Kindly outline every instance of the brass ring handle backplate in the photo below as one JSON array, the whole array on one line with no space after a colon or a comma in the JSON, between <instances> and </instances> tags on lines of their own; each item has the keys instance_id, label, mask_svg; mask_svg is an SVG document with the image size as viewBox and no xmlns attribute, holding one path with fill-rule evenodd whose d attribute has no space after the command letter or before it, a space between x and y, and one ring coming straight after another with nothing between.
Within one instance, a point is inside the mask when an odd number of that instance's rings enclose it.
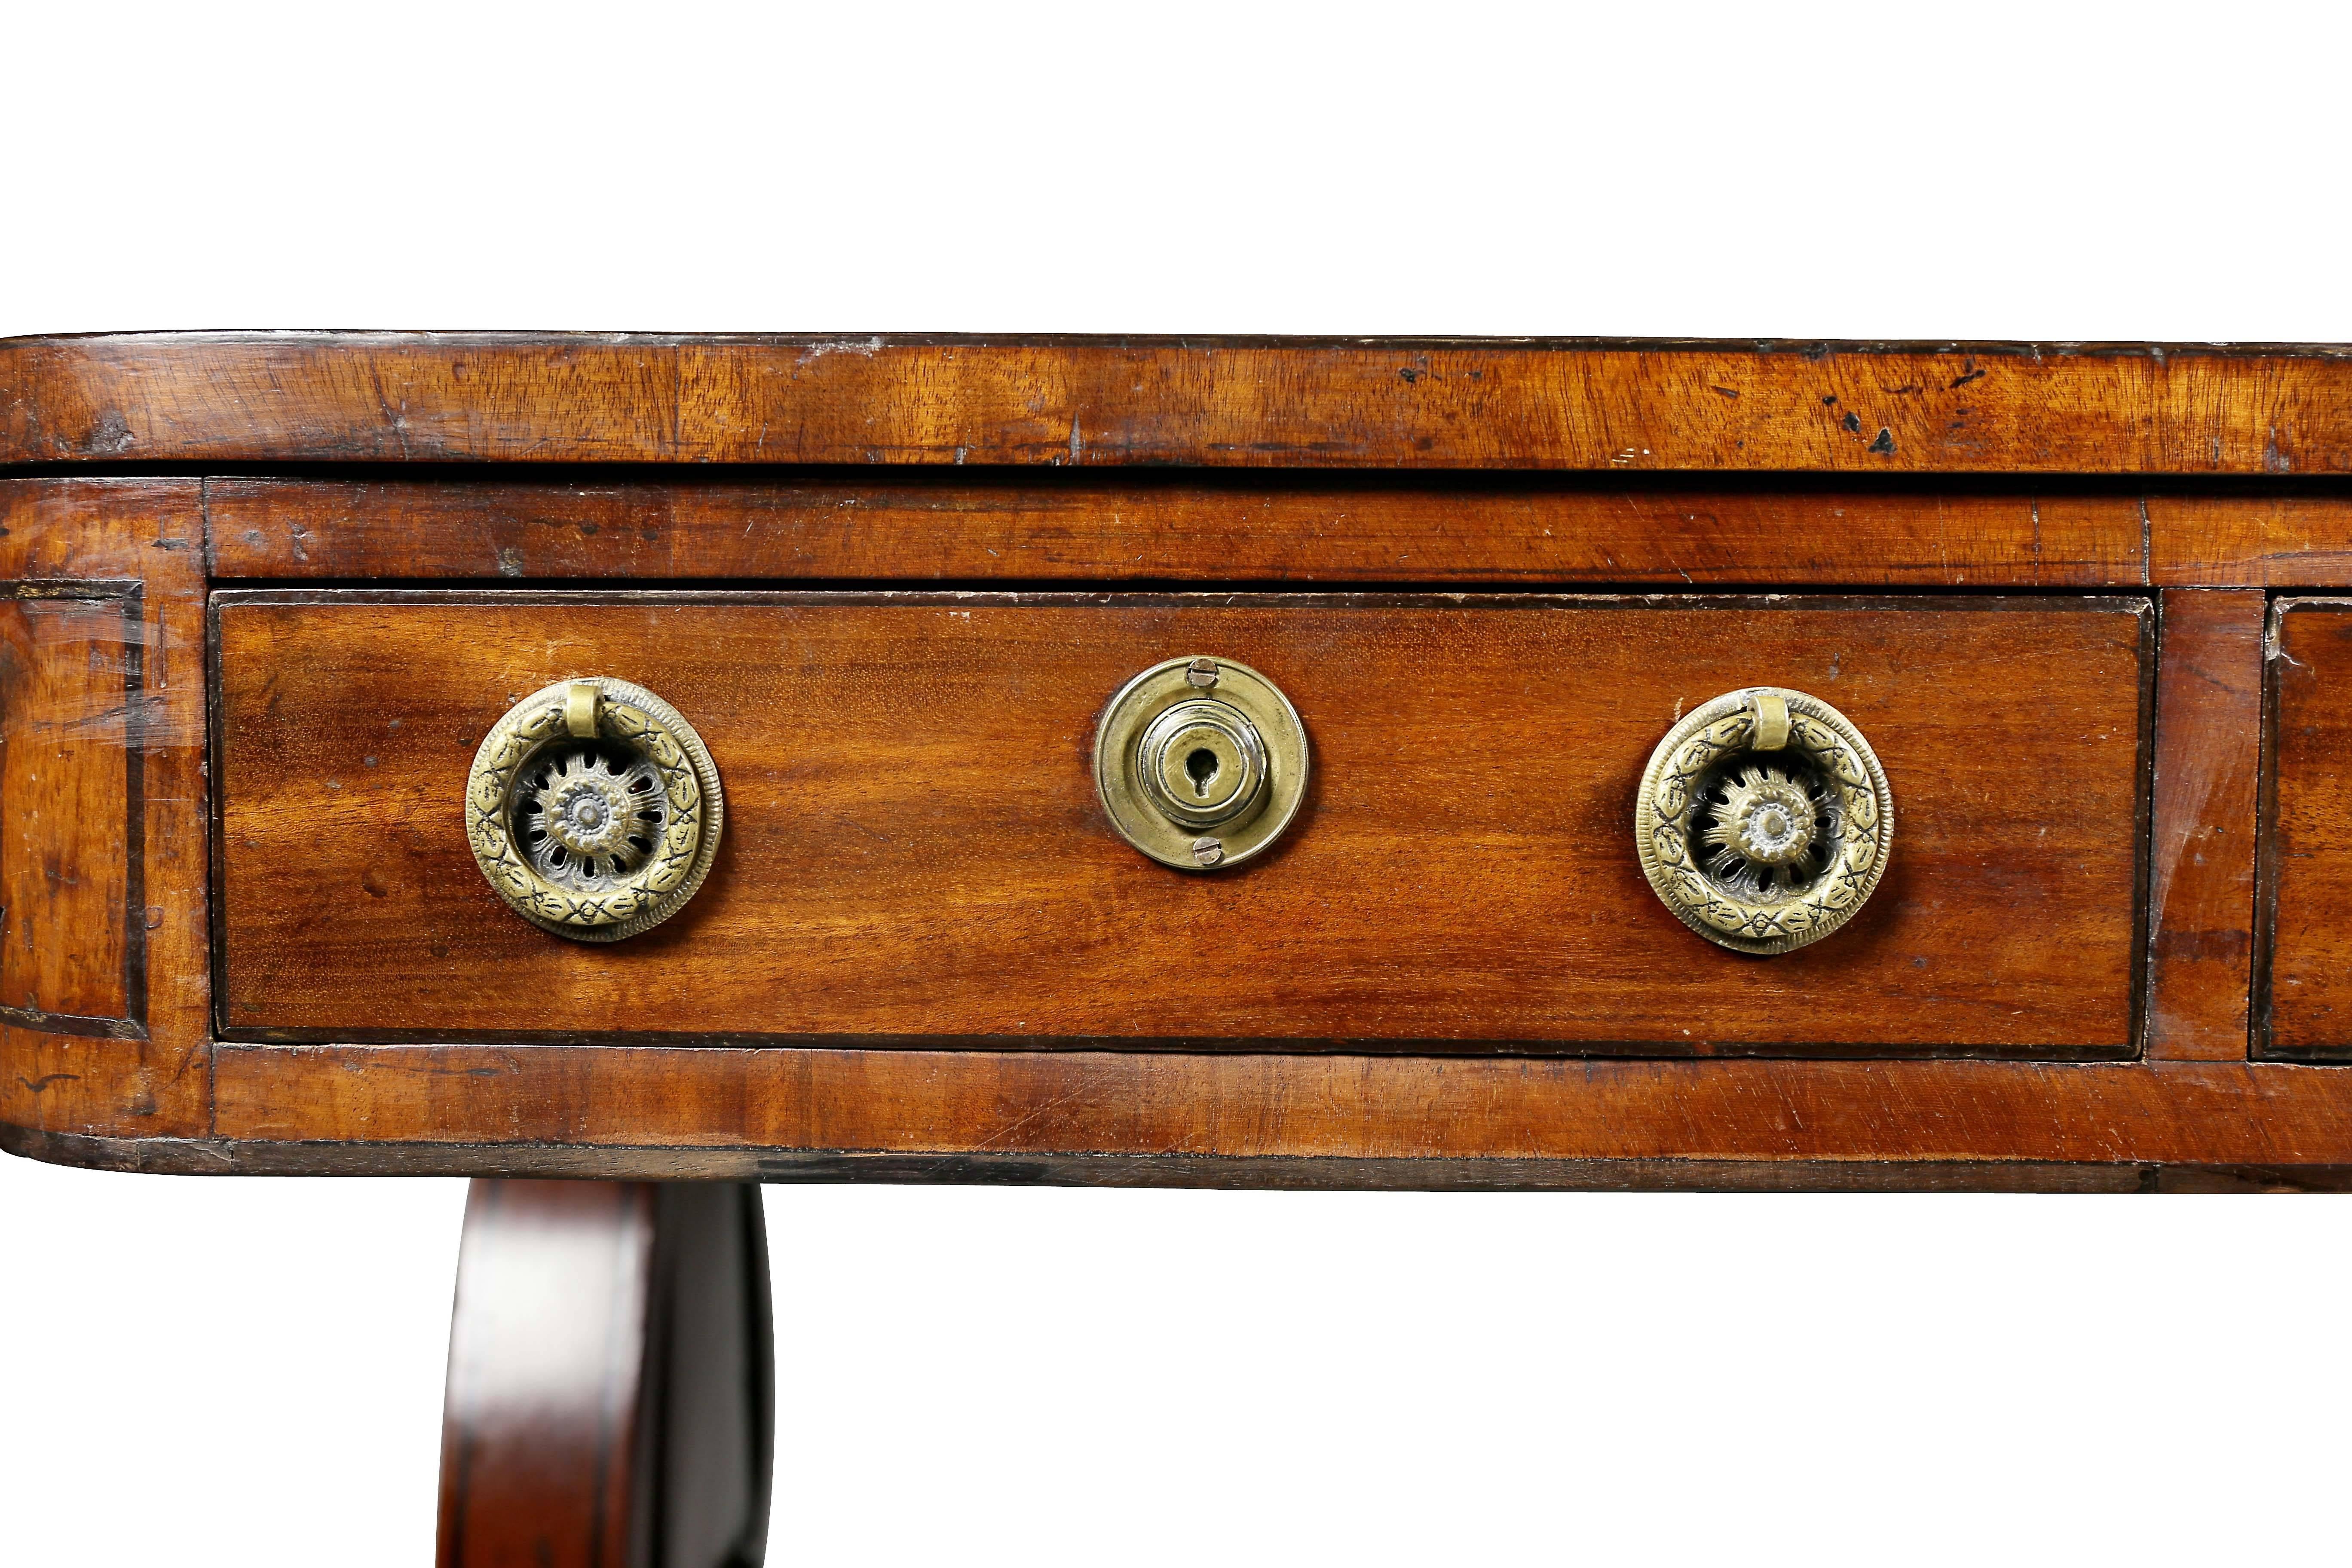
<instances>
[{"instance_id":1,"label":"brass ring handle backplate","mask_svg":"<svg viewBox=\"0 0 2352 1568\"><path fill-rule=\"evenodd\" d=\"M1827 937L1855 915L1878 884L1891 850L1894 827L1893 796L1879 760L1861 733L1838 710L1806 693L1761 686L1718 696L1677 721L1655 749L1643 775L1634 824L1637 852L1653 888L1670 910L1698 934L1726 948L1763 956L1785 952Z\"/></svg>"},{"instance_id":2,"label":"brass ring handle backplate","mask_svg":"<svg viewBox=\"0 0 2352 1568\"><path fill-rule=\"evenodd\" d=\"M1129 845L1160 863L1190 871L1235 865L1265 850L1287 828L1304 796L1310 764L1307 738L1297 714L1283 693L1257 671L1234 661L1202 656L1168 659L1137 675L1113 697L1098 725L1093 767L1099 797L1116 829Z\"/></svg>"},{"instance_id":3,"label":"brass ring handle backplate","mask_svg":"<svg viewBox=\"0 0 2352 1568\"><path fill-rule=\"evenodd\" d=\"M502 900L534 925L558 935L587 942L614 942L640 933L673 915L698 889L715 858L723 825L723 799L714 762L693 727L670 705L641 687L609 678L593 677L557 682L528 697L497 721L479 746L468 778L467 831L477 863Z\"/></svg>"}]
</instances>

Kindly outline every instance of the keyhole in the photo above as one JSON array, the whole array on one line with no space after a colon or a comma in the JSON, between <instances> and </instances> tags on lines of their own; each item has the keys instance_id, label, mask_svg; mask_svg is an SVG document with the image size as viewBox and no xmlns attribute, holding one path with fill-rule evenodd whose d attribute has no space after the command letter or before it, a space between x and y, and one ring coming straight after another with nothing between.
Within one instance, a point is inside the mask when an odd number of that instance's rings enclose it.
<instances>
[{"instance_id":1,"label":"keyhole","mask_svg":"<svg viewBox=\"0 0 2352 1568\"><path fill-rule=\"evenodd\" d=\"M1207 748L1197 748L1190 752L1185 761L1186 771L1195 785L1196 795L1205 798L1208 787L1220 770L1219 759L1213 752Z\"/></svg>"}]
</instances>

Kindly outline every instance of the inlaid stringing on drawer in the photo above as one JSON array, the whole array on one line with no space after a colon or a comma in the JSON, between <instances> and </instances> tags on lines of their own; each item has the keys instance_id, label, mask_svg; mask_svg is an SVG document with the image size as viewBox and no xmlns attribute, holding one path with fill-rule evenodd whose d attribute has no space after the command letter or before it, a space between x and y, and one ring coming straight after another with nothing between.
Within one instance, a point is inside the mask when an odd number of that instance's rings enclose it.
<instances>
[{"instance_id":1,"label":"inlaid stringing on drawer","mask_svg":"<svg viewBox=\"0 0 2352 1568\"><path fill-rule=\"evenodd\" d=\"M824 1039L837 1043L1454 1052L2127 1055L2135 1047L2151 618L2143 597L1874 598L261 593L218 596L225 1027L241 1038ZM1826 940L1768 959L1724 951L1681 925L1645 879L1632 829L1638 779L1675 721L1719 694L1767 684L1832 701L1882 760L1902 826L1869 904ZM494 897L468 853L462 805L477 745L512 704L551 682L593 673L632 681L670 701L708 743L725 789L726 837L700 892L658 927L621 943L581 944L533 929ZM1147 665L1194 654L1241 661L1289 698L1313 746L1312 776L1287 831L1254 861L1205 874L1160 867L1120 840L1100 803L1089 755L1107 701Z\"/></svg>"}]
</instances>

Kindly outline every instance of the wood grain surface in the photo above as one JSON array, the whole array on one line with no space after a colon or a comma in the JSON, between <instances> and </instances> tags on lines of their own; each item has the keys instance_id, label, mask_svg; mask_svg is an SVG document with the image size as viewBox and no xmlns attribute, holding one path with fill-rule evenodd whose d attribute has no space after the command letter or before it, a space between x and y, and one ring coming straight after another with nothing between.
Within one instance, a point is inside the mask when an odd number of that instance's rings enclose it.
<instances>
[{"instance_id":1,"label":"wood grain surface","mask_svg":"<svg viewBox=\"0 0 2352 1568\"><path fill-rule=\"evenodd\" d=\"M400 595L227 594L217 600L225 1026L239 1038L804 1037L1016 1047L1117 1041L1223 1048L1273 1039L1294 1048L2120 1053L2134 1048L2140 795L2151 608L2143 599L1629 600L1255 597ZM1780 683L1830 699L1873 741L1895 788L1896 832L1888 876L1862 916L1829 941L1768 962L1726 952L1685 931L1647 888L1630 839L1634 782L1675 717L1725 689ZM460 825L466 772L482 732L525 692L572 673L618 674L675 701L711 745L727 792L727 837L708 886L667 924L618 947L574 943L534 931L501 906L473 864ZM1246 662L1282 684L1304 716L1316 753L1308 799L1286 838L1251 867L1204 878L1157 868L1113 837L1096 803L1087 752L1100 705L1139 668L1202 650Z\"/></svg>"},{"instance_id":2,"label":"wood grain surface","mask_svg":"<svg viewBox=\"0 0 2352 1568\"><path fill-rule=\"evenodd\" d=\"M2336 826L2352 729L2327 697L2352 667L2351 600L2287 599L2260 638L2263 598L2352 587L2352 367L2338 350L2003 346L203 334L0 342L0 464L47 467L0 481L0 582L35 585L0 603L0 1146L118 1168L1348 1185L2071 1186L2352 1184L2352 945L2333 934L2352 876ZM702 723L729 784L730 840L709 888L669 927L601 955L532 932L495 901L465 851L456 795L475 741L515 696L590 667L649 683ZM1855 717L1889 764L1899 824L1891 875L1855 924L1812 950L1760 963L1717 952L1671 922L1625 854L1633 776L1676 710L1762 679L1816 691ZM1085 752L1101 700L1136 667L1196 643L1264 668L1299 700L1318 750L1316 790L1282 849L1232 878L1163 873L1116 842L1094 807ZM428 606L291 591L371 578L420 584L726 584L1382 588L1386 600L810 595L616 608L458 591ZM1486 585L1896 591L1875 601L1402 603L1396 592ZM219 767L236 788L209 847L202 608L207 576L290 587L224 603ZM1919 588L2044 592L2031 603L1904 595ZM207 847L228 880L207 931Z\"/></svg>"},{"instance_id":3,"label":"wood grain surface","mask_svg":"<svg viewBox=\"0 0 2352 1568\"><path fill-rule=\"evenodd\" d=\"M37 1030L136 1037L144 1029L144 900L134 884L144 867L131 845L142 819L142 784L128 731L141 696L139 600L118 584L88 583L0 584L0 798L6 805L0 829L0 1018Z\"/></svg>"},{"instance_id":4,"label":"wood grain surface","mask_svg":"<svg viewBox=\"0 0 2352 1568\"><path fill-rule=\"evenodd\" d=\"M1168 1162L1174 1179L1213 1184L1218 1160L1424 1161L1442 1181L1465 1175L1453 1162L2020 1163L2336 1168L2352 1164L2352 1076L2332 1068L2236 1062L2037 1063L1975 1061L1601 1060L1197 1054L445 1046L222 1046L219 1136L249 1149L330 1138L431 1147L602 1149L615 1167L698 1150L763 1152L787 1174L803 1152L876 1157L875 1179L921 1179L921 1170L883 1156L929 1156L943 1174L961 1152L1005 1160L1125 1159L1127 1179L1150 1181L1150 1162ZM828 1167L839 1180L856 1177L853 1160Z\"/></svg>"},{"instance_id":5,"label":"wood grain surface","mask_svg":"<svg viewBox=\"0 0 2352 1568\"><path fill-rule=\"evenodd\" d=\"M1618 479L1580 475L1008 471L894 471L885 479L866 468L853 479L837 470L790 470L756 479L573 471L562 478L215 479L205 483L213 570L222 579L740 579L933 582L1466 584L2002 587L2352 587L2352 498L2305 485L2194 493L1997 478L1878 482L1813 476Z\"/></svg>"},{"instance_id":6,"label":"wood grain surface","mask_svg":"<svg viewBox=\"0 0 2352 1568\"><path fill-rule=\"evenodd\" d=\"M2169 586L2352 587L2352 499L2336 489L2294 486L2208 494L2156 492L2147 498L2152 582Z\"/></svg>"},{"instance_id":7,"label":"wood grain surface","mask_svg":"<svg viewBox=\"0 0 2352 1568\"><path fill-rule=\"evenodd\" d=\"M444 1409L436 1559L438 1568L630 1568L648 1562L637 1495L645 1481L646 1355L655 1289L655 1188L644 1183L484 1182L469 1193L459 1258Z\"/></svg>"},{"instance_id":8,"label":"wood grain surface","mask_svg":"<svg viewBox=\"0 0 2352 1568\"><path fill-rule=\"evenodd\" d=\"M2163 594L2151 835L2149 1007L2147 1051L2152 1058L2232 1060L2247 1057L2256 852L2256 801L2261 769L2263 648L2267 600L2260 591L2170 589Z\"/></svg>"},{"instance_id":9,"label":"wood grain surface","mask_svg":"<svg viewBox=\"0 0 2352 1568\"><path fill-rule=\"evenodd\" d=\"M1697 584L1986 587L2139 587L2147 578L2139 500L2064 488L1908 489L1772 482L1628 485L1584 476L1181 473L980 475L965 471L799 476L753 481L640 477L624 480L214 479L205 484L212 568L220 579L722 579L1051 583Z\"/></svg>"},{"instance_id":10,"label":"wood grain surface","mask_svg":"<svg viewBox=\"0 0 2352 1568\"><path fill-rule=\"evenodd\" d=\"M485 1180L470 1190L459 1258L445 1405L436 1559L441 1568L732 1568L761 1562L772 1437L772 1326L758 1189L740 1185Z\"/></svg>"},{"instance_id":11,"label":"wood grain surface","mask_svg":"<svg viewBox=\"0 0 2352 1568\"><path fill-rule=\"evenodd\" d=\"M0 1151L70 1166L129 1173L215 1175L406 1176L824 1184L1141 1187L1313 1191L1629 1191L2087 1193L2352 1192L2352 1163L2184 1161L2065 1161L1861 1155L1843 1159L1674 1158L1527 1159L1459 1155L1373 1158L1337 1155L1229 1155L1187 1149L1126 1154L980 1150L895 1153L727 1144L562 1143L539 1141L414 1142L117 1138L32 1132L0 1122ZM272 1052L278 1069L305 1076L331 1070L310 1055L322 1047L229 1046L223 1050ZM2090 1097L2088 1111L2135 1113L2151 1098L2168 1101L2183 1091L2168 1079L2145 1096ZM2294 1092L2324 1100L2326 1089L2303 1084ZM635 1069L648 1079L664 1069L648 1060ZM556 1056L595 1047L549 1047Z\"/></svg>"},{"instance_id":12,"label":"wood grain surface","mask_svg":"<svg viewBox=\"0 0 2352 1568\"><path fill-rule=\"evenodd\" d=\"M1295 468L2303 475L2352 471L2352 369L2338 349L2126 345L1904 345L1374 340L759 338L410 333L205 333L23 339L0 342L0 463L435 461L1103 465Z\"/></svg>"},{"instance_id":13,"label":"wood grain surface","mask_svg":"<svg viewBox=\"0 0 2352 1568\"><path fill-rule=\"evenodd\" d=\"M2265 1052L2292 1059L2352 1059L2352 940L2340 915L2352 893L2352 846L2342 828L2347 789L2352 789L2352 719L2337 697L2352 676L2352 599L2286 599L2274 604L2269 661L2272 710L2272 796L2264 849L2264 921L2268 952L2256 1003L2266 1021Z\"/></svg>"},{"instance_id":14,"label":"wood grain surface","mask_svg":"<svg viewBox=\"0 0 2352 1568\"><path fill-rule=\"evenodd\" d=\"M207 961L202 496L194 481L141 479L0 479L0 580L31 585L0 605L6 637L0 672L0 716L6 723L0 873L6 879L0 1026L0 1121L35 1132L101 1137L191 1137L209 1131L211 1025Z\"/></svg>"}]
</instances>

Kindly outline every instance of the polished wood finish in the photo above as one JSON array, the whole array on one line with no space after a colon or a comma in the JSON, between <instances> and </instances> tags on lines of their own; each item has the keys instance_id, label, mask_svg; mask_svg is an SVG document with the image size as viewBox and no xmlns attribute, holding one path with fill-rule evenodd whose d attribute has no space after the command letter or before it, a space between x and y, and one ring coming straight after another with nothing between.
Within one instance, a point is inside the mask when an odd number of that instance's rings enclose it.
<instances>
[{"instance_id":1,"label":"polished wood finish","mask_svg":"<svg viewBox=\"0 0 2352 1568\"><path fill-rule=\"evenodd\" d=\"M2327 587L2352 586L2352 498L2334 489L2298 488L2224 494L2153 494L2146 501L2150 536L2152 581L2170 586Z\"/></svg>"},{"instance_id":2,"label":"polished wood finish","mask_svg":"<svg viewBox=\"0 0 2352 1568\"><path fill-rule=\"evenodd\" d=\"M1883 1161L2328 1166L2352 1165L2352 1091L2331 1068L2199 1062L2086 1064L1745 1060L1610 1061L1276 1055L615 1047L566 1052L533 1047L222 1047L220 1135L247 1149L316 1136L331 1126L419 1151L522 1143L607 1149L618 1167L675 1151L730 1151L770 1158L775 1176L790 1176L799 1156L929 1156L945 1174L961 1151L998 1157L1118 1159L1145 1181L1152 1165L1213 1165L1219 1160L1486 1161L1498 1185L1531 1176L1518 1163L1598 1161ZM824 1172L854 1177L856 1159L833 1158Z\"/></svg>"},{"instance_id":3,"label":"polished wood finish","mask_svg":"<svg viewBox=\"0 0 2352 1568\"><path fill-rule=\"evenodd\" d=\"M1382 1188L2352 1190L2352 869L2346 815L2352 602L2352 353L2345 349L243 333L0 342L0 1149L125 1171L482 1174L472 1194L452 1338L438 1553L446 1568L746 1568L761 1560L772 1442L761 1181L946 1181ZM1674 719L1722 690L1764 682L1815 692L1859 722L1894 782L1896 850L1871 906L1828 942L1761 963L1701 942L1650 895L1629 844L1633 780ZM700 726L726 781L729 837L708 888L673 921L618 948L564 943L512 917L471 864L459 805L474 745L523 692L589 671L648 684ZM1259 667L1302 709L1318 764L1302 816L1272 855L1225 876L1171 873L1119 844L1095 803L1087 748L1104 699L1145 664L1206 650Z\"/></svg>"},{"instance_id":4,"label":"polished wood finish","mask_svg":"<svg viewBox=\"0 0 2352 1568\"><path fill-rule=\"evenodd\" d=\"M2122 1055L2134 1050L2143 750L2154 616L2142 598L1855 600L803 595L733 596L225 595L217 605L224 1028L234 1038L810 1038L1012 1048L1105 1043L1343 1049ZM1865 918L1815 946L1762 964L1685 931L1643 880L1629 826L1639 770L1675 717L1728 689L1784 684L1831 699L1870 739L1895 787L1896 851ZM728 836L709 883L677 917L616 949L552 939L512 917L480 878L454 824L478 739L522 694L574 673L622 671L677 704L712 746L727 792ZM1166 870L1125 847L1103 820L1086 759L1101 705L1142 665L1202 650L1241 660L1279 682L1305 719L1318 761L1299 821L1263 862L1212 878Z\"/></svg>"},{"instance_id":5,"label":"polished wood finish","mask_svg":"<svg viewBox=\"0 0 2352 1568\"><path fill-rule=\"evenodd\" d=\"M143 805L138 757L126 733L141 696L138 597L106 583L22 583L0 586L0 795L10 805L0 844L0 1016L37 1030L134 1037L144 1029L144 900L132 884L144 868L131 848Z\"/></svg>"},{"instance_id":6,"label":"polished wood finish","mask_svg":"<svg viewBox=\"0 0 2352 1568\"><path fill-rule=\"evenodd\" d=\"M1400 341L605 336L374 333L199 333L0 341L0 463L467 461L1136 466L1340 468L1586 468L1755 472L2305 475L2352 472L2352 410L2342 396L2347 363L2338 348Z\"/></svg>"},{"instance_id":7,"label":"polished wood finish","mask_svg":"<svg viewBox=\"0 0 2352 1568\"><path fill-rule=\"evenodd\" d=\"M976 473L969 468L845 480L834 469L783 470L763 479L607 477L575 468L548 479L223 478L205 482L217 578L541 580L591 578L1034 582L1355 583L2137 588L2150 586L2352 587L2352 498L2306 485L2215 492L2086 489L2080 481L1848 479L1645 476L1643 484L1578 475L1126 472L1112 482L1076 470Z\"/></svg>"},{"instance_id":8,"label":"polished wood finish","mask_svg":"<svg viewBox=\"0 0 2352 1568\"><path fill-rule=\"evenodd\" d=\"M838 340L219 334L0 343L0 584L1 900L0 1014L0 1148L121 1169L1398 1186L2196 1187L2352 1184L2338 909L2352 882L2334 826L2347 726L2334 710L2351 575L2352 362L2335 350L1252 342ZM717 878L680 921L594 970L499 910L463 851L453 783L502 703L593 653L702 713L740 814ZM1792 958L1734 963L1673 927L1622 864L1623 792L1675 704L1761 679L1820 691L1896 754L1897 869L1854 927ZM1162 874L1113 842L1094 816L1083 748L1101 697L1169 638L1226 626L1301 699L1326 768L1293 842L1231 879ZM1529 589L1829 595L1832 604L1615 604L1622 625L1800 627L1800 637L1603 637ZM417 595L349 647L298 590L390 580ZM957 693L993 695L1039 773L992 768L943 719ZM669 639L646 591L788 585L825 595L674 612L722 617ZM275 588L223 616L220 733L207 728L199 612L207 583ZM1249 1007L1221 939L1225 913L1264 916L1266 991ZM1135 925L1167 931L1208 1002L1179 1035L1175 981L1146 964ZM2040 808L1996 764L2040 729L2081 742L2021 757L2074 804ZM368 743L365 715L405 675L429 694L394 748ZM786 700L806 701L865 746L860 784L845 741L784 737ZM637 994L693 1002L719 1022L646 1036ZM1393 810L1397 770L1452 791L1423 825ZM1003 854L951 829L1010 789ZM1170 595L1322 586L1377 590L1346 605L1287 591L1222 605ZM795 790L831 811L828 859L786 823ZM955 604L871 592L927 585L1028 595ZM204 748L216 738L232 800L212 819ZM754 911L779 908L798 942L755 940ZM1475 762L1497 731L1526 750L1487 774ZM501 584L539 593L497 611L466 595ZM1465 683L1454 708L1413 680L1433 668ZM571 584L617 604L585 614L545 591ZM232 886L208 899L206 821ZM1703 1015L1688 1046L1666 1034L1671 1005ZM1447 742L1412 753L1380 714ZM1522 590L1440 607L1414 593ZM1935 687L1938 719L1899 716Z\"/></svg>"},{"instance_id":9,"label":"polished wood finish","mask_svg":"<svg viewBox=\"0 0 2352 1568\"><path fill-rule=\"evenodd\" d=\"M2265 847L2265 931L2267 952L2264 1052L2290 1059L2343 1060L2352 1058L2352 938L2342 916L2352 889L2352 846L2342 827L2347 788L2352 788L2352 720L2340 696L2352 674L2352 599L2288 599L2274 605L2270 650L2273 763Z\"/></svg>"},{"instance_id":10,"label":"polished wood finish","mask_svg":"<svg viewBox=\"0 0 2352 1568\"><path fill-rule=\"evenodd\" d=\"M1843 1159L1512 1159L1452 1154L1384 1160L1338 1155L1244 1157L1175 1152L1139 1156L993 1152L896 1154L770 1148L748 1145L656 1149L635 1145L133 1141L21 1132L0 1125L0 1151L91 1169L174 1174L467 1176L487 1171L530 1177L783 1183L1197 1188L1213 1190L1864 1192L1890 1190L1984 1193L2352 1192L2352 1166L2307 1163L2068 1162L1871 1156Z\"/></svg>"},{"instance_id":11,"label":"polished wood finish","mask_svg":"<svg viewBox=\"0 0 2352 1568\"><path fill-rule=\"evenodd\" d=\"M654 1192L644 1184L484 1182L469 1194L453 1321L445 1411L437 1561L442 1568L619 1568L642 1552L631 1552L640 1394L651 1289Z\"/></svg>"},{"instance_id":12,"label":"polished wood finish","mask_svg":"<svg viewBox=\"0 0 2352 1568\"><path fill-rule=\"evenodd\" d=\"M2242 1059L2247 1056L2256 849L2255 819L2261 761L2263 643L2267 600L2260 592L2175 589L2163 594L2149 894L2151 942L2147 1055L2158 1059Z\"/></svg>"},{"instance_id":13,"label":"polished wood finish","mask_svg":"<svg viewBox=\"0 0 2352 1568\"><path fill-rule=\"evenodd\" d=\"M478 1181L469 1194L452 1327L442 1458L437 1558L440 1568L745 1568L762 1560L772 1438L772 1322L756 1187L542 1181Z\"/></svg>"},{"instance_id":14,"label":"polished wood finish","mask_svg":"<svg viewBox=\"0 0 2352 1568\"><path fill-rule=\"evenodd\" d=\"M202 521L199 487L190 480L0 479L0 795L6 816L0 853L0 1122L23 1130L121 1138L199 1138L210 1131L210 1018L207 957Z\"/></svg>"},{"instance_id":15,"label":"polished wood finish","mask_svg":"<svg viewBox=\"0 0 2352 1568\"><path fill-rule=\"evenodd\" d=\"M1966 490L1707 482L1639 488L1582 476L1139 473L1106 484L1081 473L978 475L963 470L764 479L214 479L205 488L216 578L581 579L1045 583L1769 584L2032 588L2140 586L2145 583L2145 521L2137 498L2007 487Z\"/></svg>"}]
</instances>

